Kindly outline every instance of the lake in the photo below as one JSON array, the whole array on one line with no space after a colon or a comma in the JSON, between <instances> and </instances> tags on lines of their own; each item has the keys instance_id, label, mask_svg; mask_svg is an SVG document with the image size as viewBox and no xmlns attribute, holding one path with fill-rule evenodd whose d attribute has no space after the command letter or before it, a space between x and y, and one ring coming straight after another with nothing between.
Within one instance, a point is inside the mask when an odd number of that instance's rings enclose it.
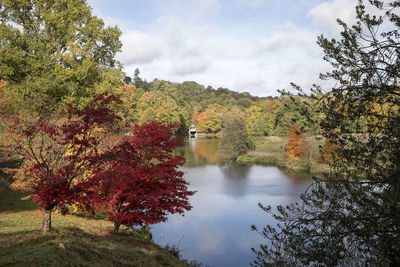
<instances>
[{"instance_id":1,"label":"lake","mask_svg":"<svg viewBox=\"0 0 400 267\"><path fill-rule=\"evenodd\" d=\"M157 224L152 226L153 240L161 246L170 245L179 245L180 254L184 259L195 260L212 267L227 266L247 266L256 258L251 248L258 248L260 243L266 242L259 234L250 230L253 224L260 228L266 224L275 225L274 219L258 207L259 202L274 207L296 202L311 182L310 176L290 174L283 172L276 167L256 166L243 166L235 164L218 165L218 151L219 139L191 139L185 141L183 146L178 149L176 153L186 158L186 164L181 168L185 174L185 178L190 184L189 188L198 192L189 199L193 208L183 216L179 215L170 215L167 222Z\"/></svg>"}]
</instances>

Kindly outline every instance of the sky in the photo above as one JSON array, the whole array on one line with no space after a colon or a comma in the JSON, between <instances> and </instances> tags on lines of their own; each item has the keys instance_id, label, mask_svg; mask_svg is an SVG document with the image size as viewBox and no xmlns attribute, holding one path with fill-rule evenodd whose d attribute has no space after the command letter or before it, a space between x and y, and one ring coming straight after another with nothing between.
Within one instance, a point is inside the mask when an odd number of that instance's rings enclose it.
<instances>
[{"instance_id":1,"label":"sky","mask_svg":"<svg viewBox=\"0 0 400 267\"><path fill-rule=\"evenodd\" d=\"M356 0L202 0L87 0L94 14L103 19L107 26L118 26L122 32L121 40L123 44L122 50L116 57L123 64L125 73L133 78L135 69L139 68L141 77L151 82L154 78L175 82L195 81L205 86L222 87L241 92L247 92L257 96L279 96L278 89L290 90L290 81L295 83L306 89L315 83L327 87L332 86L332 81L319 81L319 73L330 71L330 65L323 60L323 50L315 43L320 33L327 37L337 38L341 30L335 19L339 18L350 24L355 22L354 11Z\"/></svg>"}]
</instances>

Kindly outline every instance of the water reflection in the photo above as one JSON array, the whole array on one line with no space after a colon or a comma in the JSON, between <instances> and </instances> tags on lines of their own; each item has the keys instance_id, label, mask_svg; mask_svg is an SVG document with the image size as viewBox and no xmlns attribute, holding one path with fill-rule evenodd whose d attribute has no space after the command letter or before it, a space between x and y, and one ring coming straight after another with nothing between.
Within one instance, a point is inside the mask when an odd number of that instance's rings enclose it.
<instances>
[{"instance_id":1,"label":"water reflection","mask_svg":"<svg viewBox=\"0 0 400 267\"><path fill-rule=\"evenodd\" d=\"M221 181L223 182L222 186L224 189L225 194L227 194L236 198L239 198L246 195L248 190L249 182L248 176L250 172L251 168L250 166L243 166L236 164L232 163L230 164L225 164L219 166L222 171L223 177L226 178Z\"/></svg>"},{"instance_id":2,"label":"water reflection","mask_svg":"<svg viewBox=\"0 0 400 267\"><path fill-rule=\"evenodd\" d=\"M185 166L181 169L185 172L185 178L190 184L190 189L198 192L190 199L193 209L184 216L172 215L167 222L158 224L153 226L153 239L161 245L170 244L180 244L181 253L184 258L191 260L195 259L211 266L247 266L254 258L250 247L256 247L263 241L259 235L251 231L250 225L254 224L261 227L267 224L275 224L275 221L257 206L258 202L275 206L281 204L285 205L298 199L299 194L310 184L310 177L292 175L288 176L277 168L260 166L242 166L234 164L218 165L218 153L219 139L191 139L175 152L187 158Z\"/></svg>"},{"instance_id":3,"label":"water reflection","mask_svg":"<svg viewBox=\"0 0 400 267\"><path fill-rule=\"evenodd\" d=\"M203 166L209 164L217 164L219 161L219 155L218 151L220 139L216 138L213 139L209 138L201 138L197 139L190 139L185 141L182 147L177 149L177 153L181 156L185 157L186 161L185 166Z\"/></svg>"},{"instance_id":4,"label":"water reflection","mask_svg":"<svg viewBox=\"0 0 400 267\"><path fill-rule=\"evenodd\" d=\"M230 164L226 164L220 165L221 168L225 177L225 178L233 180L239 180L246 179L248 176L250 170L250 166L246 166L240 165L233 163L228 163Z\"/></svg>"}]
</instances>

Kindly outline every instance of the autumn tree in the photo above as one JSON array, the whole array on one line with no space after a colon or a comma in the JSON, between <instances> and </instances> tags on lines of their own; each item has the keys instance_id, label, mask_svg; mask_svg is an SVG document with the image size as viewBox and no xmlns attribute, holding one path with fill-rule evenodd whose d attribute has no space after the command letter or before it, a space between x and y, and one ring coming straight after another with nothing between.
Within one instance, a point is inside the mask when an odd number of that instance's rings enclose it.
<instances>
[{"instance_id":1,"label":"autumn tree","mask_svg":"<svg viewBox=\"0 0 400 267\"><path fill-rule=\"evenodd\" d=\"M0 115L9 115L13 113L14 112L13 99L12 95L9 88L7 86L7 82L2 80L0 80Z\"/></svg>"},{"instance_id":2,"label":"autumn tree","mask_svg":"<svg viewBox=\"0 0 400 267\"><path fill-rule=\"evenodd\" d=\"M331 137L332 138L326 138L323 145L321 149L320 157L319 161L321 162L333 164L331 163L335 162L340 157L338 151L339 147L337 143L339 141L335 138Z\"/></svg>"},{"instance_id":3,"label":"autumn tree","mask_svg":"<svg viewBox=\"0 0 400 267\"><path fill-rule=\"evenodd\" d=\"M140 99L137 106L137 114L139 123L143 124L149 121L156 121L161 122L165 124L180 124L180 111L179 107L174 99L161 91L157 90L158 91L153 91L145 92Z\"/></svg>"},{"instance_id":4,"label":"autumn tree","mask_svg":"<svg viewBox=\"0 0 400 267\"><path fill-rule=\"evenodd\" d=\"M297 160L303 158L308 151L309 150L307 145L305 141L306 141L305 138L298 125L294 124L292 124L289 129L288 131L288 135L289 139L288 142L285 147L287 152L286 155L289 159L290 158Z\"/></svg>"},{"instance_id":5,"label":"autumn tree","mask_svg":"<svg viewBox=\"0 0 400 267\"><path fill-rule=\"evenodd\" d=\"M221 121L218 116L217 112L211 109L207 109L207 110L199 114L198 119L197 131L202 132L208 133L209 132L214 133L220 130L221 128Z\"/></svg>"},{"instance_id":6,"label":"autumn tree","mask_svg":"<svg viewBox=\"0 0 400 267\"><path fill-rule=\"evenodd\" d=\"M120 95L123 102L122 106L119 110L123 113L121 114L124 121L124 125L127 126L134 124L138 122L140 118L138 112L138 106L140 102L140 100L144 93L144 90L140 88L135 88L137 87L133 84L124 84L122 91Z\"/></svg>"},{"instance_id":7,"label":"autumn tree","mask_svg":"<svg viewBox=\"0 0 400 267\"><path fill-rule=\"evenodd\" d=\"M24 107L37 111L51 111L56 108L54 104L64 101L78 103L82 97L89 99L93 93L107 91L112 92L121 87L122 74L118 63L114 58L121 47L120 37L121 33L117 27L105 27L104 22L91 14L91 9L84 0L40 0L36 1L24 0L0 0L0 79L7 81L13 89L14 99L20 107Z\"/></svg>"},{"instance_id":8,"label":"autumn tree","mask_svg":"<svg viewBox=\"0 0 400 267\"><path fill-rule=\"evenodd\" d=\"M324 93L320 87L313 88L315 96L320 98L321 111L324 115L321 125L325 138L335 140L336 150L341 157L336 157L331 165L334 177L314 177L315 181L301 197L301 202L284 207L279 207L276 213L267 206L263 208L278 220L277 226L265 226L261 234L269 241L256 250L256 265L302 266L306 265L325 266L369 265L374 266L400 266L400 221L400 151L400 83L399 61L400 57L400 18L399 13L400 1L372 1L359 1L356 10L356 23L350 26L339 20L342 30L339 40L329 39L323 36L318 37L318 44L323 48L325 55L324 59L332 65L333 70L320 76L324 79L333 79L335 86ZM344 123L366 117L366 122L361 131L350 134L340 132ZM385 107L384 111L373 106L377 104Z\"/></svg>"},{"instance_id":9,"label":"autumn tree","mask_svg":"<svg viewBox=\"0 0 400 267\"><path fill-rule=\"evenodd\" d=\"M112 131L112 127L120 120L111 107L113 103L121 103L120 99L112 95L103 94L94 96L82 111L71 105L68 105L68 113L52 119L34 118L30 119L8 118L2 117L2 122L6 124L7 130L3 135L9 142L8 150L10 154L22 161L20 172L12 186L21 189L32 191L32 199L44 211L43 228L44 232L51 230L51 213L56 207L64 213L68 212L67 206L76 203L84 204L89 202L93 185L92 175L104 165L101 161L99 148Z\"/></svg>"},{"instance_id":10,"label":"autumn tree","mask_svg":"<svg viewBox=\"0 0 400 267\"><path fill-rule=\"evenodd\" d=\"M246 124L247 131L249 135L258 136L266 136L271 134L272 132L273 126L273 122L272 118L270 114L264 113L260 107L254 105L254 106L249 107L247 111Z\"/></svg>"},{"instance_id":11,"label":"autumn tree","mask_svg":"<svg viewBox=\"0 0 400 267\"><path fill-rule=\"evenodd\" d=\"M193 111L192 118L192 123L193 125L197 125L198 123L198 117L199 115L197 106L195 106Z\"/></svg>"},{"instance_id":12,"label":"autumn tree","mask_svg":"<svg viewBox=\"0 0 400 267\"><path fill-rule=\"evenodd\" d=\"M184 158L172 155L173 149L177 147L179 139L174 134L173 126L167 126L157 122L152 122L142 125L136 125L131 128L131 133L124 138L108 153L104 155L106 164L103 169L95 174L95 178L100 181L94 191L101 193L93 203L98 209L106 211L108 215L107 219L114 222L114 231L117 232L121 224L132 225L154 224L166 220L168 214L179 213L192 209L187 198L195 193L188 190L186 181L182 177L184 173L176 169L184 164Z\"/></svg>"}]
</instances>

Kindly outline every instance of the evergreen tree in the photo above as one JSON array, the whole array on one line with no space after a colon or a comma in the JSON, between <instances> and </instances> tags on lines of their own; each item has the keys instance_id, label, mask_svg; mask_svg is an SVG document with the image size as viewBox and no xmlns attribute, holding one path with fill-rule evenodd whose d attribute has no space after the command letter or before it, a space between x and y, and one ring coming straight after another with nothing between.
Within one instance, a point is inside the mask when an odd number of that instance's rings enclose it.
<instances>
[{"instance_id":1,"label":"evergreen tree","mask_svg":"<svg viewBox=\"0 0 400 267\"><path fill-rule=\"evenodd\" d=\"M244 119L230 112L225 115L224 122L224 130L222 138L220 145L220 149L222 157L228 159L236 159L240 155L247 153L249 150L254 149L254 145L248 137L246 129L246 124Z\"/></svg>"}]
</instances>

